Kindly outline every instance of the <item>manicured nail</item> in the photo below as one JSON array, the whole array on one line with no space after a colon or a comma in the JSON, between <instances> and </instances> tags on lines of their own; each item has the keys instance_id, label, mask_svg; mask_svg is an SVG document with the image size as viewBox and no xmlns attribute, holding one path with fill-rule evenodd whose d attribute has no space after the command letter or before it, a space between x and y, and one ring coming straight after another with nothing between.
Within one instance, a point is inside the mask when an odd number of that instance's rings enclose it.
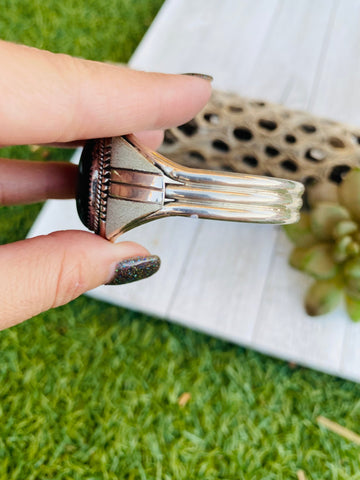
<instances>
[{"instance_id":1,"label":"manicured nail","mask_svg":"<svg viewBox=\"0 0 360 480\"><path fill-rule=\"evenodd\" d=\"M213 81L213 77L209 75L205 74L197 73L185 73L181 75L193 76L209 81Z\"/></svg>"},{"instance_id":2,"label":"manicured nail","mask_svg":"<svg viewBox=\"0 0 360 480\"><path fill-rule=\"evenodd\" d=\"M160 258L154 255L152 256L140 257L136 257L124 260L118 263L115 268L113 278L105 285L119 285L133 282L149 277L154 274L159 270L160 266Z\"/></svg>"}]
</instances>

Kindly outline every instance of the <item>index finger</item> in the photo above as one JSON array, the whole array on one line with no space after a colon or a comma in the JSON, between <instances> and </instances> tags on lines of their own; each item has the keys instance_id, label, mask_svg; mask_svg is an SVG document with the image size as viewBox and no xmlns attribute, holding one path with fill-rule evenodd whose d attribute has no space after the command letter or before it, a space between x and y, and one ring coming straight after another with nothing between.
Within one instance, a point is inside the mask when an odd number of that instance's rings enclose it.
<instances>
[{"instance_id":1,"label":"index finger","mask_svg":"<svg viewBox=\"0 0 360 480\"><path fill-rule=\"evenodd\" d=\"M0 63L2 71L0 78L0 145L14 144L68 142L81 139L116 136L151 129L160 129L183 123L193 117L206 103L210 95L211 87L208 81L191 76L171 75L135 71L127 68L85 60L0 41Z\"/></svg>"}]
</instances>

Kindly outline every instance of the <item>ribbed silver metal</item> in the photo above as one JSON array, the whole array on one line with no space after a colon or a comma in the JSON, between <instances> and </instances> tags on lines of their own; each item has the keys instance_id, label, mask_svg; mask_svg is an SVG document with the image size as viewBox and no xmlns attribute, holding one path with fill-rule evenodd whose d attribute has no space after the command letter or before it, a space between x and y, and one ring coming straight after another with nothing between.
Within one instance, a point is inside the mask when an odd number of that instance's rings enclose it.
<instances>
[{"instance_id":1,"label":"ribbed silver metal","mask_svg":"<svg viewBox=\"0 0 360 480\"><path fill-rule=\"evenodd\" d=\"M139 144L134 136L111 138L111 157L106 172L102 171L102 177L111 182L107 189L107 200L101 204L107 211L89 212L93 215L101 215L105 225L100 234L113 241L121 233L153 220L170 216L182 216L231 221L280 224L297 222L302 202L301 198L304 188L302 184L289 180L245 174L227 173L193 169L181 166L157 153L149 150ZM89 156L89 148L85 149L86 155L81 161L97 165L97 143L104 140L92 141L92 150ZM98 221L91 219L87 226L97 225ZM93 189L90 180L89 196ZM93 167L89 170L94 174ZM84 194L84 187L80 191ZM95 176L98 182L100 177ZM97 189L102 187L97 184Z\"/></svg>"}]
</instances>

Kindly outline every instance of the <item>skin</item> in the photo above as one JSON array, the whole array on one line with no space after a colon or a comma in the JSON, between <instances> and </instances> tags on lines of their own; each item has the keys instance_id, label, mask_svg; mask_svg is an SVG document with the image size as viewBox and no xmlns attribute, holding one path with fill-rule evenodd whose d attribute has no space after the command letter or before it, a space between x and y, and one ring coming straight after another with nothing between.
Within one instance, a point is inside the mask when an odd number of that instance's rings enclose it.
<instances>
[{"instance_id":1,"label":"skin","mask_svg":"<svg viewBox=\"0 0 360 480\"><path fill-rule=\"evenodd\" d=\"M164 128L181 124L189 120L206 104L211 92L211 87L208 81L196 77L140 72L117 66L83 60L0 41L0 62L2 72L0 79L0 145L39 144L74 145L91 138L116 136L136 132L139 139L154 150L161 142ZM0 246L0 330L21 322L43 311L65 304L85 292L109 281L118 262L128 258L150 255L146 248L131 242L111 243L91 233L80 231L61 231L48 235ZM32 162L0 159L0 205L35 202L49 198L72 198L75 193L77 167L68 164Z\"/></svg>"}]
</instances>

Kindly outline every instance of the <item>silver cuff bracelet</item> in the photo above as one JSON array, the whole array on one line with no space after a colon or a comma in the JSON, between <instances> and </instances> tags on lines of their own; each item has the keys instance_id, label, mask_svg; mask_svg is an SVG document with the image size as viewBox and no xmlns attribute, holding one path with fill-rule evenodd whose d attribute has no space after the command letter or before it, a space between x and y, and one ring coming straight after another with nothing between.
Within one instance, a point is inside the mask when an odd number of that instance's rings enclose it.
<instances>
[{"instance_id":1,"label":"silver cuff bracelet","mask_svg":"<svg viewBox=\"0 0 360 480\"><path fill-rule=\"evenodd\" d=\"M88 141L84 147L79 166L79 180L77 198L77 209L81 220L87 228L110 240L131 229L150 221L169 216L179 216L245 222L279 224L295 223L299 218L299 213L302 203L301 197L305 187L300 183L288 180L254 175L201 170L184 167L139 144L133 134L125 137L102 138Z\"/></svg>"}]
</instances>

